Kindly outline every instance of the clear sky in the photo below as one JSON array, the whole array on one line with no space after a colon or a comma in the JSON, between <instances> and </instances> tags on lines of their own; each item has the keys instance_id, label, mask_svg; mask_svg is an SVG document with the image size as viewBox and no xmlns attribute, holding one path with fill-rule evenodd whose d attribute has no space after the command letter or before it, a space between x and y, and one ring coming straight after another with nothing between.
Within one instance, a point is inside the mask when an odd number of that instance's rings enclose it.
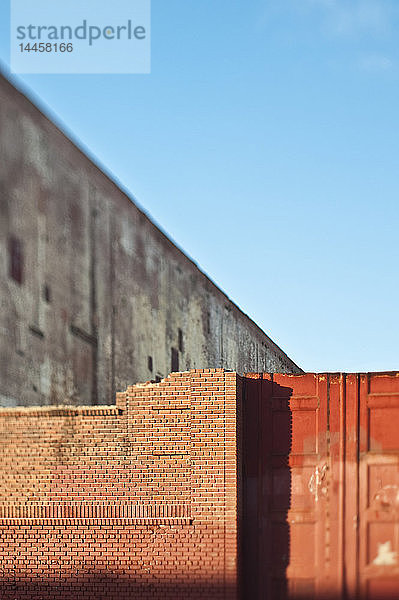
<instances>
[{"instance_id":1,"label":"clear sky","mask_svg":"<svg viewBox=\"0 0 399 600\"><path fill-rule=\"evenodd\" d=\"M19 77L18 81L39 98L50 115L78 140L136 197L139 203L229 296L248 314L306 371L399 370L398 266L399 240L399 0L152 0L152 73L148 75L35 75ZM1 58L8 63L9 14L6 0L1 0Z\"/></svg>"}]
</instances>

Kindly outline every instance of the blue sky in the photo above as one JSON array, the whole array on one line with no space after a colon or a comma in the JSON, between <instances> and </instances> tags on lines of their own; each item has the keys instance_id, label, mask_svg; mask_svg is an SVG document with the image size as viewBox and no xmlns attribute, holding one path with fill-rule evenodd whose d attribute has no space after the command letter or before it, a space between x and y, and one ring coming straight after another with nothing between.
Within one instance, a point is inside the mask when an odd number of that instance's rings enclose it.
<instances>
[{"instance_id":1,"label":"blue sky","mask_svg":"<svg viewBox=\"0 0 399 600\"><path fill-rule=\"evenodd\" d=\"M29 75L18 79L27 90L32 90L57 122L79 139L118 180L133 193L141 205L246 313L252 317L303 369L319 371L399 370L398 268L399 182L399 3L395 0L251 0L152 0L152 71L150 75ZM1 60L8 62L9 13L5 2L1 6Z\"/></svg>"}]
</instances>

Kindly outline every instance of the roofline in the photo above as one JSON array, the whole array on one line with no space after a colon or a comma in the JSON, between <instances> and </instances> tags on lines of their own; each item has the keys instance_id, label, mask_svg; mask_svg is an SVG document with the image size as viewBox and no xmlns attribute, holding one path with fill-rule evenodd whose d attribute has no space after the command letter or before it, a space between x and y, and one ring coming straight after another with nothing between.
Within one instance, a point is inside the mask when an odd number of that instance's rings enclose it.
<instances>
[{"instance_id":1,"label":"roofline","mask_svg":"<svg viewBox=\"0 0 399 600\"><path fill-rule=\"evenodd\" d=\"M152 226L156 228L165 239L169 243L205 277L216 290L224 296L226 300L234 306L244 318L248 320L254 328L267 338L271 346L287 359L293 366L303 372L303 371L248 315L218 286L208 274L199 267L198 263L179 246L174 240L140 204L136 198L111 171L109 171L88 147L64 125L58 117L45 102L30 89L26 89L26 86L9 71L6 72L6 68L4 63L0 62L0 79L2 79L27 102L35 111L39 112L42 117L74 146L83 157L122 194L142 215Z\"/></svg>"}]
</instances>

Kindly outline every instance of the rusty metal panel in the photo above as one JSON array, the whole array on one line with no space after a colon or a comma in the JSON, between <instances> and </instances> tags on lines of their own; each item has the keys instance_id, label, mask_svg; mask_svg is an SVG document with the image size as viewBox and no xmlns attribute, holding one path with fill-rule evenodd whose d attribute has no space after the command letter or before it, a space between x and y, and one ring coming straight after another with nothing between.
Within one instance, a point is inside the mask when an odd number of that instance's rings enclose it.
<instances>
[{"instance_id":1,"label":"rusty metal panel","mask_svg":"<svg viewBox=\"0 0 399 600\"><path fill-rule=\"evenodd\" d=\"M344 428L339 434L345 438L344 469L344 519L342 524L344 540L344 590L350 598L358 596L358 516L359 512L358 471L358 446L359 442L358 427L359 411L358 388L358 375L350 374L344 378L345 392L345 417Z\"/></svg>"},{"instance_id":2,"label":"rusty metal panel","mask_svg":"<svg viewBox=\"0 0 399 600\"><path fill-rule=\"evenodd\" d=\"M260 379L247 380L246 385L246 465L246 495L244 543L246 574L244 585L247 598L320 598L325 580L324 573L326 565L326 544L325 509L328 472L329 468L327 452L327 377L310 374L297 377L278 375L265 375Z\"/></svg>"},{"instance_id":3,"label":"rusty metal panel","mask_svg":"<svg viewBox=\"0 0 399 600\"><path fill-rule=\"evenodd\" d=\"M399 596L399 373L384 374L347 374L265 375L247 379L244 401L246 405L244 453L247 457L247 504L244 508L243 534L246 557L244 561L248 583L245 598L279 600L337 599L388 600Z\"/></svg>"},{"instance_id":4,"label":"rusty metal panel","mask_svg":"<svg viewBox=\"0 0 399 600\"><path fill-rule=\"evenodd\" d=\"M359 585L362 598L369 600L399 598L399 412L399 377L397 373L386 374L361 375L359 383L360 407L359 434Z\"/></svg>"},{"instance_id":5,"label":"rusty metal panel","mask_svg":"<svg viewBox=\"0 0 399 600\"><path fill-rule=\"evenodd\" d=\"M277 376L273 378L273 392L270 400L272 408L272 436L273 444L271 462L272 474L272 496L270 516L276 541L272 556L281 578L285 574L287 593L289 597L305 597L312 599L320 596L324 579L323 574L325 566L325 509L328 469L326 438L327 421L326 402L323 401L326 395L326 378L311 374L299 377ZM278 548L277 539L284 541L284 548Z\"/></svg>"}]
</instances>

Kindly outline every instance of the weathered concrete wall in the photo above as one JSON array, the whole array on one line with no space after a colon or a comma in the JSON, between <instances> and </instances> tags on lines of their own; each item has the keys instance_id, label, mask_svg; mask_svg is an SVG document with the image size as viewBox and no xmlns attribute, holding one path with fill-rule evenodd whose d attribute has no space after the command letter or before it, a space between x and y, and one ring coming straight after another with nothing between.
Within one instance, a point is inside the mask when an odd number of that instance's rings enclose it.
<instances>
[{"instance_id":1,"label":"weathered concrete wall","mask_svg":"<svg viewBox=\"0 0 399 600\"><path fill-rule=\"evenodd\" d=\"M24 96L0 75L0 251L1 257L0 376L0 406L72 403L101 404L113 402L115 392L131 383L165 377L169 372L196 368L221 367L238 371L299 372L298 367L185 256L114 183ZM12 239L22 247L22 281L18 282L12 275Z\"/></svg>"}]
</instances>

